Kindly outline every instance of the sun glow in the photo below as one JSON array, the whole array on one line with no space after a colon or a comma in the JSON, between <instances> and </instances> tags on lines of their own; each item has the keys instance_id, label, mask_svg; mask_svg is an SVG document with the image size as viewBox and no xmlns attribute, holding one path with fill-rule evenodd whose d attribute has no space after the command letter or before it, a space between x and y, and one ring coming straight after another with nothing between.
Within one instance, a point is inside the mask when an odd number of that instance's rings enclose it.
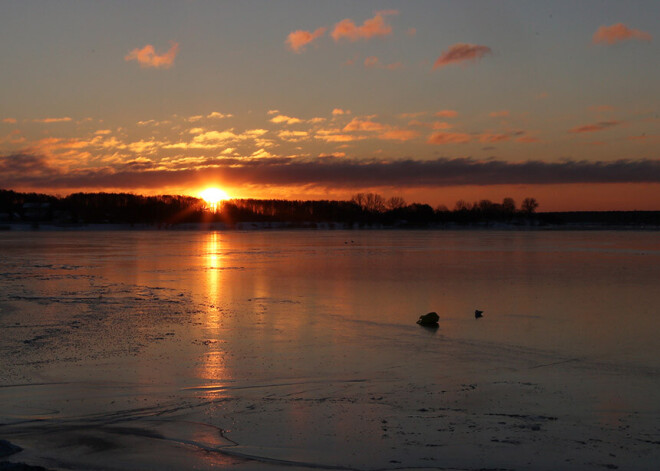
<instances>
[{"instance_id":1,"label":"sun glow","mask_svg":"<svg viewBox=\"0 0 660 471\"><path fill-rule=\"evenodd\" d=\"M230 198L228 194L223 190L216 187L209 187L200 192L199 195L207 204L212 211L216 211L218 207L219 203Z\"/></svg>"}]
</instances>

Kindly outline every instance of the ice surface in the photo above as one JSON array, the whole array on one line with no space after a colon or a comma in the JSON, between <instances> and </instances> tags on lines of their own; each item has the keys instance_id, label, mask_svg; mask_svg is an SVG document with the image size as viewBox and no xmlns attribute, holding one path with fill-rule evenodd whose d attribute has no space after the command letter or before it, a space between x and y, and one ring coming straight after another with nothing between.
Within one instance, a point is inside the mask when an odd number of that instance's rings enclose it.
<instances>
[{"instance_id":1,"label":"ice surface","mask_svg":"<svg viewBox=\"0 0 660 471\"><path fill-rule=\"evenodd\" d=\"M656 469L660 456L660 371L657 308L660 303L660 244L655 233L630 232L564 233L382 231L368 232L136 232L0 233L0 437L25 449L5 459L56 469L411 469ZM430 311L440 314L440 328L432 332L414 324L420 315ZM484 310L484 319L474 320L476 308Z\"/></svg>"}]
</instances>

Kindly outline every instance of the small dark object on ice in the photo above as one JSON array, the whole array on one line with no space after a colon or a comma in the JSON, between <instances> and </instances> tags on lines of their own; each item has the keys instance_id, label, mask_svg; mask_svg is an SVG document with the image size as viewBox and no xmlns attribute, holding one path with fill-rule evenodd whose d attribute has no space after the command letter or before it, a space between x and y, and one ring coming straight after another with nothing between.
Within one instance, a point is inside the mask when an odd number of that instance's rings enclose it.
<instances>
[{"instance_id":1,"label":"small dark object on ice","mask_svg":"<svg viewBox=\"0 0 660 471\"><path fill-rule=\"evenodd\" d=\"M483 311L481 310L475 310L474 317L475 315L475 319L478 319L483 317Z\"/></svg>"},{"instance_id":2,"label":"small dark object on ice","mask_svg":"<svg viewBox=\"0 0 660 471\"><path fill-rule=\"evenodd\" d=\"M438 323L439 317L437 313L435 312L430 312L426 314L421 316L417 322L417 324L428 327L438 327Z\"/></svg>"}]
</instances>

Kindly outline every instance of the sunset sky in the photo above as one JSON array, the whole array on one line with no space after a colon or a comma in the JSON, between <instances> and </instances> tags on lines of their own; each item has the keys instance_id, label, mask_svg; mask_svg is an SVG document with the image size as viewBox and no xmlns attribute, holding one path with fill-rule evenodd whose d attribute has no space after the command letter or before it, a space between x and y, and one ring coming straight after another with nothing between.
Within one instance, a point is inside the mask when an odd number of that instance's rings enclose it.
<instances>
[{"instance_id":1,"label":"sunset sky","mask_svg":"<svg viewBox=\"0 0 660 471\"><path fill-rule=\"evenodd\" d=\"M346 199L361 190L452 208L457 199L468 200L537 197L541 210L660 209L660 1L633 1L341 1L24 1L0 2L0 188L63 195L78 191L117 191L147 194L197 194L206 186L218 186L234 197L317 199Z\"/></svg>"}]
</instances>

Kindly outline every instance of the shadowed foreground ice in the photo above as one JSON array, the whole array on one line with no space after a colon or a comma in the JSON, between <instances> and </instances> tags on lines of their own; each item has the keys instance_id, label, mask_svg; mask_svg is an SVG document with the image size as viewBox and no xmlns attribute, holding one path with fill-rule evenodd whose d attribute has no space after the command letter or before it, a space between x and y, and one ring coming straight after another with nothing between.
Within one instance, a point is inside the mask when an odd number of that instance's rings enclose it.
<instances>
[{"instance_id":1,"label":"shadowed foreground ice","mask_svg":"<svg viewBox=\"0 0 660 471\"><path fill-rule=\"evenodd\" d=\"M0 234L0 371L0 437L24 449L1 460L57 469L367 469L656 469L660 456L660 348L657 343L660 266L660 244L655 233L337 232L210 233L142 232ZM430 330L415 324L420 314L438 311L441 327ZM485 310L483 319L474 319L476 308Z\"/></svg>"}]
</instances>

